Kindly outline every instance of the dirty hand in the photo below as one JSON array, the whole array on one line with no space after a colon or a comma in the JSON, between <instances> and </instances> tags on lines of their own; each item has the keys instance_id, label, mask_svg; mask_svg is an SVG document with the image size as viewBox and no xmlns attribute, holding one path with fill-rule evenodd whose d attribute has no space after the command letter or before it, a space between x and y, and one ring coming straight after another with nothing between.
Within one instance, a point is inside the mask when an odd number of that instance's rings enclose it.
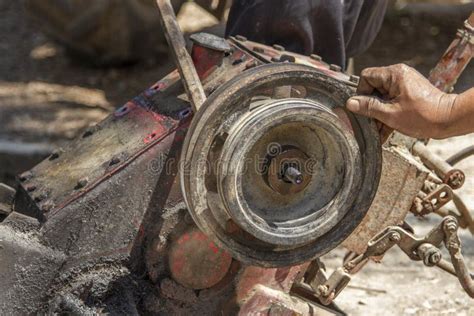
<instances>
[{"instance_id":1,"label":"dirty hand","mask_svg":"<svg viewBox=\"0 0 474 316\"><path fill-rule=\"evenodd\" d=\"M379 120L387 126L411 137L424 138L442 138L452 136L453 132L448 128L454 118L453 112L455 107L457 95L443 93L435 87L424 77L414 69L404 64L392 65L394 66L375 68L368 68L362 71L359 86L357 92L361 95L350 98L347 103L347 107L350 111ZM368 96L377 92L383 97Z\"/></svg>"}]
</instances>

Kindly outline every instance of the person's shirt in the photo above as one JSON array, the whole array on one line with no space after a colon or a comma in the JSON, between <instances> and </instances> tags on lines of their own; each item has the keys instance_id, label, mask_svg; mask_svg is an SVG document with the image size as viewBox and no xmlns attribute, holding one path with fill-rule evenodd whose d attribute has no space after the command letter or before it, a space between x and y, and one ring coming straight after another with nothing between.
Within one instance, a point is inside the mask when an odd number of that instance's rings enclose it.
<instances>
[{"instance_id":1,"label":"person's shirt","mask_svg":"<svg viewBox=\"0 0 474 316\"><path fill-rule=\"evenodd\" d=\"M226 32L226 36L242 35L254 41L269 45L278 44L284 46L287 50L307 55L314 53L320 55L326 62L339 65L345 69L347 59L363 52L370 46L380 29L389 0L238 0L234 0L230 12Z\"/></svg>"}]
</instances>

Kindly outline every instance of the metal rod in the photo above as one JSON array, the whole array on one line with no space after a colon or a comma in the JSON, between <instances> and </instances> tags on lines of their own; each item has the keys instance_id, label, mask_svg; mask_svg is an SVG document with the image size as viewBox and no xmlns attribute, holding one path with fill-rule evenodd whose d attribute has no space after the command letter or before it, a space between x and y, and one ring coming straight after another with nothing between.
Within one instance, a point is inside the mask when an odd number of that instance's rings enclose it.
<instances>
[{"instance_id":1,"label":"metal rod","mask_svg":"<svg viewBox=\"0 0 474 316\"><path fill-rule=\"evenodd\" d=\"M470 232L474 235L474 221L471 215L469 210L463 201L457 193L456 195L453 191L453 202L456 208L460 214L462 218L466 223Z\"/></svg>"},{"instance_id":2,"label":"metal rod","mask_svg":"<svg viewBox=\"0 0 474 316\"><path fill-rule=\"evenodd\" d=\"M454 165L471 156L474 155L474 145L472 145L460 151L452 156L446 160L450 165Z\"/></svg>"},{"instance_id":3,"label":"metal rod","mask_svg":"<svg viewBox=\"0 0 474 316\"><path fill-rule=\"evenodd\" d=\"M416 142L413 147L413 153L418 156L419 156L423 163L425 164L432 170L442 179L444 183L448 184L451 188L455 189L459 189L464 184L465 178L463 171L458 169L454 168L450 165L444 160L440 157L429 150L426 145L421 142Z\"/></svg>"},{"instance_id":4,"label":"metal rod","mask_svg":"<svg viewBox=\"0 0 474 316\"><path fill-rule=\"evenodd\" d=\"M168 43L171 49L172 54L180 74L182 82L194 111L195 113L205 101L206 97L204 90L192 60L186 49L186 44L182 33L179 27L174 10L169 0L156 0L159 10L160 20Z\"/></svg>"},{"instance_id":5,"label":"metal rod","mask_svg":"<svg viewBox=\"0 0 474 316\"><path fill-rule=\"evenodd\" d=\"M456 37L447 50L439 62L431 72L429 78L430 82L442 91L450 92L459 77L472 58L474 51L474 12L472 12L469 18L464 22L464 27L459 30Z\"/></svg>"}]
</instances>

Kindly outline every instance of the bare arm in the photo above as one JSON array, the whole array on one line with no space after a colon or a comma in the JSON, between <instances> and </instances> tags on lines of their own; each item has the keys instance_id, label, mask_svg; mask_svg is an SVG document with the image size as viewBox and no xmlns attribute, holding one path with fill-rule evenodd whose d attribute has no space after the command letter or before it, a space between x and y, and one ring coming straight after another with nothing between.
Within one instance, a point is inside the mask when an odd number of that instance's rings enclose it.
<instances>
[{"instance_id":1,"label":"bare arm","mask_svg":"<svg viewBox=\"0 0 474 316\"><path fill-rule=\"evenodd\" d=\"M368 68L363 71L358 89L359 95L348 100L347 107L350 111L363 115L375 118L391 128L399 131L409 136L420 138L445 138L474 132L474 87L460 95L443 93L435 87L424 77L411 67L401 64L377 68ZM384 97L382 99L371 96L376 90Z\"/></svg>"}]
</instances>

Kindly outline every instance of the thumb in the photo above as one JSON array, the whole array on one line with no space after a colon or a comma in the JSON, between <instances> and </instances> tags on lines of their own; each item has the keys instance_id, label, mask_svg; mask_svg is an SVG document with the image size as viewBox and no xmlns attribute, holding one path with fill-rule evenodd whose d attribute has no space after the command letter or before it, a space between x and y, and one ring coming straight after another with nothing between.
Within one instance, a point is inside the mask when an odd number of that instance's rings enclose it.
<instances>
[{"instance_id":1,"label":"thumb","mask_svg":"<svg viewBox=\"0 0 474 316\"><path fill-rule=\"evenodd\" d=\"M364 96L356 96L358 97L353 97L348 100L346 104L347 109L355 113L365 116L374 118L380 121L385 123L388 118L388 109L389 109L388 105L376 97Z\"/></svg>"}]
</instances>

